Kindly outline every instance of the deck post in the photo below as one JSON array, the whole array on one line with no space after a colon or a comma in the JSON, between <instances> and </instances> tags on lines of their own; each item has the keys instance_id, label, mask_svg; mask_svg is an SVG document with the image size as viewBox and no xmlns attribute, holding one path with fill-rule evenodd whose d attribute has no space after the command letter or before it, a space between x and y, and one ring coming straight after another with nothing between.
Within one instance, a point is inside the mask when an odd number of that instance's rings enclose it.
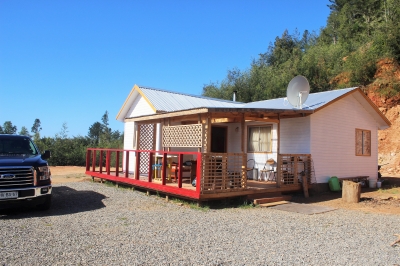
<instances>
[{"instance_id":1,"label":"deck post","mask_svg":"<svg viewBox=\"0 0 400 266\"><path fill-rule=\"evenodd\" d=\"M182 188L182 172L183 168L182 170L183 164L182 166L183 162L183 154L179 154L178 161L178 187L181 188Z\"/></svg>"},{"instance_id":2,"label":"deck post","mask_svg":"<svg viewBox=\"0 0 400 266\"><path fill-rule=\"evenodd\" d=\"M115 164L116 171L116 175L118 178L119 174L119 162L120 152L118 151L116 151L116 166Z\"/></svg>"},{"instance_id":3,"label":"deck post","mask_svg":"<svg viewBox=\"0 0 400 266\"><path fill-rule=\"evenodd\" d=\"M280 115L278 112L278 117L277 134L277 172L276 183L278 188L282 187L281 186L281 164L280 147Z\"/></svg>"},{"instance_id":4,"label":"deck post","mask_svg":"<svg viewBox=\"0 0 400 266\"><path fill-rule=\"evenodd\" d=\"M202 161L202 157L200 152L198 152L197 157L196 181L196 191L200 196L201 191L202 175L202 166L203 162Z\"/></svg>"},{"instance_id":5,"label":"deck post","mask_svg":"<svg viewBox=\"0 0 400 266\"><path fill-rule=\"evenodd\" d=\"M151 182L152 180L152 176L154 171L158 171L155 169L153 169L154 159L155 154L154 152L150 152L149 155L150 158L149 159L148 177L148 182Z\"/></svg>"},{"instance_id":6,"label":"deck post","mask_svg":"<svg viewBox=\"0 0 400 266\"><path fill-rule=\"evenodd\" d=\"M167 160L167 153L164 152L163 154L162 165L162 185L166 185L166 176Z\"/></svg>"},{"instance_id":7,"label":"deck post","mask_svg":"<svg viewBox=\"0 0 400 266\"><path fill-rule=\"evenodd\" d=\"M106 169L107 175L110 175L110 157L111 157L110 155L111 151L109 150L107 150L106 155Z\"/></svg>"},{"instance_id":8,"label":"deck post","mask_svg":"<svg viewBox=\"0 0 400 266\"><path fill-rule=\"evenodd\" d=\"M99 165L99 172L102 173L103 161L103 150L100 150Z\"/></svg>"},{"instance_id":9,"label":"deck post","mask_svg":"<svg viewBox=\"0 0 400 266\"><path fill-rule=\"evenodd\" d=\"M86 153L86 171L89 171L90 169L90 163L89 165L90 160L91 150L88 149Z\"/></svg>"},{"instance_id":10,"label":"deck post","mask_svg":"<svg viewBox=\"0 0 400 266\"><path fill-rule=\"evenodd\" d=\"M125 177L128 178L129 176L129 151L125 151Z\"/></svg>"},{"instance_id":11,"label":"deck post","mask_svg":"<svg viewBox=\"0 0 400 266\"><path fill-rule=\"evenodd\" d=\"M96 150L93 150L92 165L92 171L95 172L96 160Z\"/></svg>"},{"instance_id":12,"label":"deck post","mask_svg":"<svg viewBox=\"0 0 400 266\"><path fill-rule=\"evenodd\" d=\"M136 181L137 180L139 180L140 174L140 152L138 151L136 151L136 155L135 168L135 173L134 173Z\"/></svg>"}]
</instances>

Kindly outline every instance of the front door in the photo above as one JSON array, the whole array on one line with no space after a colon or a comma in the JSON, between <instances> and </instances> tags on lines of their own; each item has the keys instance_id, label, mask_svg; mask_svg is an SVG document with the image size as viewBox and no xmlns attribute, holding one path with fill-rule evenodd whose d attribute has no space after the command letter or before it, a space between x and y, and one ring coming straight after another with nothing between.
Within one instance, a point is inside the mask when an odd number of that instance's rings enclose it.
<instances>
[{"instance_id":1,"label":"front door","mask_svg":"<svg viewBox=\"0 0 400 266\"><path fill-rule=\"evenodd\" d=\"M216 126L212 126L211 131L211 152L220 153L226 153L227 151L227 127Z\"/></svg>"}]
</instances>

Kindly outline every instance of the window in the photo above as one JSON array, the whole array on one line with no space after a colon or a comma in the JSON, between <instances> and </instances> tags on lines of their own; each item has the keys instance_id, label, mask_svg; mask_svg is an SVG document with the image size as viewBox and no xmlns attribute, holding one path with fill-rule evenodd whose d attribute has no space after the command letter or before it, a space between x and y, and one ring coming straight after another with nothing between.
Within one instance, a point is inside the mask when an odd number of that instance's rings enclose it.
<instances>
[{"instance_id":1,"label":"window","mask_svg":"<svg viewBox=\"0 0 400 266\"><path fill-rule=\"evenodd\" d=\"M371 156L371 132L370 130L356 129L356 156Z\"/></svg>"},{"instance_id":2,"label":"window","mask_svg":"<svg viewBox=\"0 0 400 266\"><path fill-rule=\"evenodd\" d=\"M248 152L270 152L272 151L271 130L271 126L264 126L260 127L249 127L248 130L248 141L247 146Z\"/></svg>"}]
</instances>

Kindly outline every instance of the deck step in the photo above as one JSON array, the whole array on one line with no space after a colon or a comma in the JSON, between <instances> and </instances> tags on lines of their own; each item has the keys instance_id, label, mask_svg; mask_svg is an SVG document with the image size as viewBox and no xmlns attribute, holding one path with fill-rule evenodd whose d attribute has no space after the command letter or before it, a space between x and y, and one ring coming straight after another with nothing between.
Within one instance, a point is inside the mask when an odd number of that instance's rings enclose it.
<instances>
[{"instance_id":1,"label":"deck step","mask_svg":"<svg viewBox=\"0 0 400 266\"><path fill-rule=\"evenodd\" d=\"M264 198L279 197L283 195L282 194L281 192L269 192L265 193L265 192L263 193L259 193L247 195L247 199L249 200L253 200L257 199Z\"/></svg>"},{"instance_id":2,"label":"deck step","mask_svg":"<svg viewBox=\"0 0 400 266\"><path fill-rule=\"evenodd\" d=\"M286 204L290 203L290 201L276 201L278 202L273 202L260 204L257 206L264 207L270 207L279 205Z\"/></svg>"},{"instance_id":3,"label":"deck step","mask_svg":"<svg viewBox=\"0 0 400 266\"><path fill-rule=\"evenodd\" d=\"M287 195L284 196L272 197L256 199L254 199L254 205L268 203L283 201L290 201L292 197L293 196Z\"/></svg>"}]
</instances>

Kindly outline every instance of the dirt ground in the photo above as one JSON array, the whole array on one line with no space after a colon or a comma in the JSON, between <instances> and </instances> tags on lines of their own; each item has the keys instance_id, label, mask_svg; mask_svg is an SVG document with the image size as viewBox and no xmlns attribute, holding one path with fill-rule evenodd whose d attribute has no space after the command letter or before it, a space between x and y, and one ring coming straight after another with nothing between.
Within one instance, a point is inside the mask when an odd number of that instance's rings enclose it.
<instances>
[{"instance_id":1,"label":"dirt ground","mask_svg":"<svg viewBox=\"0 0 400 266\"><path fill-rule=\"evenodd\" d=\"M330 192L311 196L310 198L306 199L302 196L295 196L294 201L302 203L310 203L342 209L356 210L369 213L375 213L396 214L400 215L400 175L393 176L383 173L383 178L382 188L378 189L362 188L361 202L351 204L342 202L341 196L341 192ZM85 175L85 167L69 166L51 166L52 180L53 184L58 184L62 183L75 182L91 181L91 177Z\"/></svg>"},{"instance_id":2,"label":"dirt ground","mask_svg":"<svg viewBox=\"0 0 400 266\"><path fill-rule=\"evenodd\" d=\"M72 182L79 182L92 180L89 176L85 175L85 167L73 166L51 166L50 168L52 176L52 183L55 184L65 183Z\"/></svg>"},{"instance_id":3,"label":"dirt ground","mask_svg":"<svg viewBox=\"0 0 400 266\"><path fill-rule=\"evenodd\" d=\"M312 196L306 200L303 196L299 197L294 197L293 201L301 203L312 203L317 205L333 207L339 209L344 209L361 211L367 213L395 214L400 215L400 175L395 175L397 176L383 174L382 180L383 180L382 186L380 189L362 188L360 203L347 203L343 202L341 196L342 196L341 192L328 192Z\"/></svg>"}]
</instances>

